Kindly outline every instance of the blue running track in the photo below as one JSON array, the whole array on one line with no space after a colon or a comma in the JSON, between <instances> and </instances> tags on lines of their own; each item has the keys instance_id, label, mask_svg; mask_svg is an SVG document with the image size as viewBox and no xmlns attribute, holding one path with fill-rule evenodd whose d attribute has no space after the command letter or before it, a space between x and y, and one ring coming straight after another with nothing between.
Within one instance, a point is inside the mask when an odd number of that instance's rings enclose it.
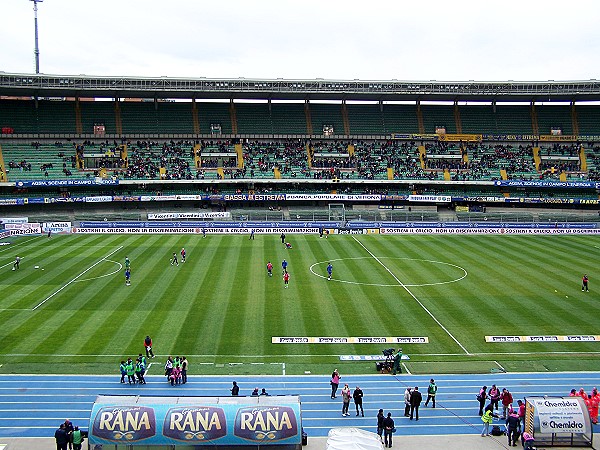
<instances>
[{"instance_id":1,"label":"blue running track","mask_svg":"<svg viewBox=\"0 0 600 450\"><path fill-rule=\"evenodd\" d=\"M588 392L595 386L600 386L600 373L521 373L478 375L434 375L438 389L436 409L421 405L419 422L403 417L404 408L403 393L407 386L418 386L425 399L430 376L402 375L379 375L343 376L340 388L347 382L353 390L358 384L364 392L365 417L355 417L354 403L350 403L350 417L341 416L341 397L331 400L328 376L255 376L223 377L191 376L187 384L171 387L162 376L147 376L148 384L144 386L121 384L118 376L0 375L0 437L51 437L59 424L68 418L76 425L87 429L93 402L98 395L209 396L228 396L232 380L239 382L241 394L249 395L254 387L265 388L272 395L300 395L302 400L303 427L310 437L326 436L330 428L340 426L353 426L375 431L376 415L379 408L391 412L400 435L428 435L473 434L481 430L481 421L478 415L478 404L475 397L482 385L496 384L500 389L506 386L512 393L515 401L529 395L567 395L572 388L578 389L582 387Z\"/></svg>"}]
</instances>

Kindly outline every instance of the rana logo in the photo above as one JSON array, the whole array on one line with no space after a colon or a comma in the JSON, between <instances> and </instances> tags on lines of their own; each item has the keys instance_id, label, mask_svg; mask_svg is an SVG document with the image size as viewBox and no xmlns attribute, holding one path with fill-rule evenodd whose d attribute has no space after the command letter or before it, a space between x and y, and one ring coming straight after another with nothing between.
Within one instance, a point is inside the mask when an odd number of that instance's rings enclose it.
<instances>
[{"instance_id":1,"label":"rana logo","mask_svg":"<svg viewBox=\"0 0 600 450\"><path fill-rule=\"evenodd\" d=\"M269 407L258 407L242 408L238 410L236 417L234 429L234 435L243 439L252 441L265 443L283 440L298 435L298 426L295 412L291 407L277 406L271 406Z\"/></svg>"},{"instance_id":2,"label":"rana logo","mask_svg":"<svg viewBox=\"0 0 600 450\"><path fill-rule=\"evenodd\" d=\"M225 414L222 408L208 407L179 407L169 409L165 417L163 425L163 435L173 439L188 442L200 441L207 442L223 437L227 434L227 430Z\"/></svg>"},{"instance_id":3,"label":"rana logo","mask_svg":"<svg viewBox=\"0 0 600 450\"><path fill-rule=\"evenodd\" d=\"M153 437L156 432L156 423L155 412L153 408L139 406L131 407L124 406L122 407L104 407L98 410L94 419L92 432L94 436L103 439L116 442L134 442L139 441Z\"/></svg>"}]
</instances>

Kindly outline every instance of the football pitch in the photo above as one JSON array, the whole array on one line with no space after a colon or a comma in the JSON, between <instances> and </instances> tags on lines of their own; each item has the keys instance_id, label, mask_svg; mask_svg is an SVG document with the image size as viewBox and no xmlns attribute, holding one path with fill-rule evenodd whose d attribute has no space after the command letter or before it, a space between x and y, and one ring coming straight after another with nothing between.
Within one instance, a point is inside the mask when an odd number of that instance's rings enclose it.
<instances>
[{"instance_id":1,"label":"football pitch","mask_svg":"<svg viewBox=\"0 0 600 450\"><path fill-rule=\"evenodd\" d=\"M600 371L600 341L486 342L486 336L585 336L598 334L600 236L425 236L332 235L327 239L312 235L289 235L293 248L287 250L277 235L236 236L226 235L193 236L181 235L68 235L64 236L11 238L0 250L0 373L37 373L104 374L117 373L120 360L143 353L143 338L149 334L153 339L158 373L168 355L185 355L190 363L190 374L235 375L328 374L336 367L343 373L374 373L373 361L340 361L340 355L381 355L383 349L399 345L359 343L273 343L272 337L427 337L428 343L402 344L403 352L411 358L403 363L409 373L488 373L492 371ZM171 266L171 255L185 247L188 261ZM131 286L124 284L124 257L131 259ZM289 288L284 287L281 264L284 259L288 261ZM590 278L590 293L581 292L581 277L586 272ZM12 270L15 256L21 256L20 269ZM327 263L333 266L332 280L327 280ZM269 278L266 268L268 260L275 266Z\"/></svg>"}]
</instances>

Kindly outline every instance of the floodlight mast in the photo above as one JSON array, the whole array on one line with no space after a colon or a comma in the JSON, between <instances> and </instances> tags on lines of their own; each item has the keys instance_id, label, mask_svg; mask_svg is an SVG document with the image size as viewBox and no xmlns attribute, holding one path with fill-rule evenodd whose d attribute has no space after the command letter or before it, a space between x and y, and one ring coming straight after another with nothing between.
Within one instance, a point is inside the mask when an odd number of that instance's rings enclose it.
<instances>
[{"instance_id":1,"label":"floodlight mast","mask_svg":"<svg viewBox=\"0 0 600 450\"><path fill-rule=\"evenodd\" d=\"M35 73L39 75L39 57L38 34L38 30L37 7L37 3L40 3L44 1L42 0L29 0L34 2L34 15L35 37L35 46L34 50L35 62Z\"/></svg>"}]
</instances>

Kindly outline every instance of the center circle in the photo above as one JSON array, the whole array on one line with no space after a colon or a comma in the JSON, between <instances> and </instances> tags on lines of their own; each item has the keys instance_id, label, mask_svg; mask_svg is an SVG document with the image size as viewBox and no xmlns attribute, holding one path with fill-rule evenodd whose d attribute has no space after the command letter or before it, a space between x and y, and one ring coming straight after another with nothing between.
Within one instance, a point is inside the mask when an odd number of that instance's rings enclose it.
<instances>
[{"instance_id":1,"label":"center circle","mask_svg":"<svg viewBox=\"0 0 600 450\"><path fill-rule=\"evenodd\" d=\"M460 281L465 278L468 274L467 270L460 266L450 263L439 261L423 259L413 258L387 257L378 257L377 259L383 262L385 260L401 260L449 266L459 270L461 275L451 279L437 282L417 283L410 284L405 282L399 277L398 278L402 284L397 282L393 284L371 283L338 279L332 277L331 281L342 283L367 286L390 287L412 287L433 286L454 283ZM342 258L313 263L309 268L312 274L325 279L328 277L321 273L316 273L315 267L322 266L326 267L329 263L333 263L337 261L354 260L375 260L370 255L364 257ZM385 266L383 266L393 275L393 271Z\"/></svg>"}]
</instances>

